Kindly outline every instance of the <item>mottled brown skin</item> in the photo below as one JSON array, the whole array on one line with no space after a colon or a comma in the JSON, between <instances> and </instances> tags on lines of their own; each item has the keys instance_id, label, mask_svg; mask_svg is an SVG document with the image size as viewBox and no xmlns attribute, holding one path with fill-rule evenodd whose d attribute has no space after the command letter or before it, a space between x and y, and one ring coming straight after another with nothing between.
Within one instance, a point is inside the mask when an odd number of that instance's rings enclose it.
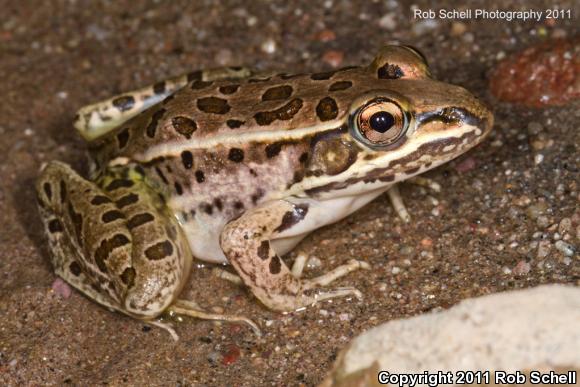
<instances>
[{"instance_id":1,"label":"mottled brown skin","mask_svg":"<svg viewBox=\"0 0 580 387\"><path fill-rule=\"evenodd\" d=\"M452 159L481 141L493 125L491 113L466 90L431 79L425 59L412 47L384 47L370 65L314 74L283 74L238 78L244 69L227 69L211 73L195 72L81 109L76 126L86 138L100 134L88 144L93 159L90 180L83 179L62 163L50 163L37 182L41 211L48 231L57 273L95 300L136 317L151 319L171 306L187 278L192 256L208 261L230 262L243 281L268 309L291 311L322 299L357 294L355 289L317 293L316 289L365 264L353 261L317 278L306 280L294 277L280 257L313 230L349 215L396 183ZM360 129L360 113L372 105L389 112L394 121L389 128L375 129L370 138ZM55 194L61 182L74 190L86 189L86 196L70 195L64 199ZM109 114L119 118L113 129L100 122Z\"/></svg>"}]
</instances>

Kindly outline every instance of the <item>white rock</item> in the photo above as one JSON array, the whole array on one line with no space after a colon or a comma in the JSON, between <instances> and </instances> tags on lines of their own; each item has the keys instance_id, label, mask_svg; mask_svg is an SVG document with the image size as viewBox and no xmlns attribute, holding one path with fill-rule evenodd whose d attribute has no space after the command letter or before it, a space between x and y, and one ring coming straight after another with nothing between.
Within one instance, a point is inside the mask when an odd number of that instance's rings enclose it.
<instances>
[{"instance_id":1,"label":"white rock","mask_svg":"<svg viewBox=\"0 0 580 387\"><path fill-rule=\"evenodd\" d=\"M376 385L378 372L382 370L392 373L414 373L467 370L502 370L514 372L518 370L534 370L549 371L580 370L580 287L559 285L546 285L535 288L502 293L466 300L446 311L399 320L391 321L367 331L356 338L340 353L333 369L321 386L357 386Z\"/></svg>"}]
</instances>

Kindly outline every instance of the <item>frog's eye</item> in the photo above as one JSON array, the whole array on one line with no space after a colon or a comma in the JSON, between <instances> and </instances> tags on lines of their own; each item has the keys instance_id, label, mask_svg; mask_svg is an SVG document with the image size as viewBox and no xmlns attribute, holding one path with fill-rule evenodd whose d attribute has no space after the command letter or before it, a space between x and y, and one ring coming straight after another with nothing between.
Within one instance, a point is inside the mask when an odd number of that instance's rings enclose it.
<instances>
[{"instance_id":1,"label":"frog's eye","mask_svg":"<svg viewBox=\"0 0 580 387\"><path fill-rule=\"evenodd\" d=\"M356 130L369 145L379 147L389 145L394 143L404 135L409 125L408 117L400 106L392 101L384 99L376 99L369 102L357 112L355 120Z\"/></svg>"}]
</instances>

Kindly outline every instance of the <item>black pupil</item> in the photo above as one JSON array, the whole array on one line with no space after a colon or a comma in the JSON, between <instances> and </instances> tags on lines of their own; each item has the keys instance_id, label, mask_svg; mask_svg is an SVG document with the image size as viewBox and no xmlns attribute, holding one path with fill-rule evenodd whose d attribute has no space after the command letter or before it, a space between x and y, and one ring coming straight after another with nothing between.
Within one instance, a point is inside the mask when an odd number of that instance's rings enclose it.
<instances>
[{"instance_id":1,"label":"black pupil","mask_svg":"<svg viewBox=\"0 0 580 387\"><path fill-rule=\"evenodd\" d=\"M390 129L394 125L395 121L394 117L388 112L381 111L373 114L370 118L370 127L377 132L384 133Z\"/></svg>"}]
</instances>

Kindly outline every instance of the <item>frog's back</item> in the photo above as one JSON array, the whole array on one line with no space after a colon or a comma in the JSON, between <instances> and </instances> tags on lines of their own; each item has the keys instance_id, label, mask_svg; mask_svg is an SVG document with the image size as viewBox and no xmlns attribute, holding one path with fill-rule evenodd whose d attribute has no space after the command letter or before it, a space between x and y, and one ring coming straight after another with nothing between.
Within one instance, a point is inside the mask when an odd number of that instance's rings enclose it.
<instances>
[{"instance_id":1,"label":"frog's back","mask_svg":"<svg viewBox=\"0 0 580 387\"><path fill-rule=\"evenodd\" d=\"M233 81L229 80L211 82L193 81L182 89L92 143L92 148L97 148L100 156L135 158L141 161L153 158L164 152L173 144L186 144L191 148L212 146L219 142L246 142L246 135L253 136L266 132L299 130L327 124L330 128L337 117L342 117L349 109L353 94L357 89L366 90L376 79L370 79L365 68L351 67L339 70L320 73L291 75L281 74L266 78L251 78Z\"/></svg>"}]
</instances>

